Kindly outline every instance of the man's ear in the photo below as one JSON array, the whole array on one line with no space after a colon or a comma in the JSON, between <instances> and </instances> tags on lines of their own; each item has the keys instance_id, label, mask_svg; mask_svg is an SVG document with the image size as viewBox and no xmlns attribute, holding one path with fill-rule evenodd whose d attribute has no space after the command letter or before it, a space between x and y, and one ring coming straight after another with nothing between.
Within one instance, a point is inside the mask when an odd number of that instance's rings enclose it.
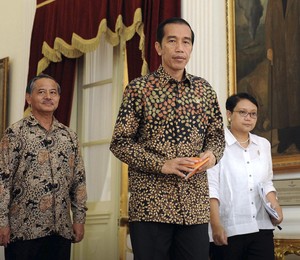
<instances>
[{"instance_id":1,"label":"man's ear","mask_svg":"<svg viewBox=\"0 0 300 260\"><path fill-rule=\"evenodd\" d=\"M159 56L161 56L161 51L162 49L160 43L156 41L155 44L155 48Z\"/></svg>"},{"instance_id":2,"label":"man's ear","mask_svg":"<svg viewBox=\"0 0 300 260\"><path fill-rule=\"evenodd\" d=\"M27 92L25 97L28 104L31 105L31 95L28 93Z\"/></svg>"}]
</instances>

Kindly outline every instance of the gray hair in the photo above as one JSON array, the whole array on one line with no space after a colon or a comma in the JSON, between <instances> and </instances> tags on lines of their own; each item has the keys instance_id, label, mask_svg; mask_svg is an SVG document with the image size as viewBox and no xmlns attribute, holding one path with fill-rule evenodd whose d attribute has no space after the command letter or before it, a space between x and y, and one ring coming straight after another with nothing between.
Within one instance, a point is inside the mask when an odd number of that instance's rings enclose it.
<instances>
[{"instance_id":1,"label":"gray hair","mask_svg":"<svg viewBox=\"0 0 300 260\"><path fill-rule=\"evenodd\" d=\"M30 80L26 88L26 93L31 94L34 87L35 82L39 79L45 78L52 79L56 83L59 95L61 94L61 88L60 86L54 78L49 75L41 73Z\"/></svg>"}]
</instances>

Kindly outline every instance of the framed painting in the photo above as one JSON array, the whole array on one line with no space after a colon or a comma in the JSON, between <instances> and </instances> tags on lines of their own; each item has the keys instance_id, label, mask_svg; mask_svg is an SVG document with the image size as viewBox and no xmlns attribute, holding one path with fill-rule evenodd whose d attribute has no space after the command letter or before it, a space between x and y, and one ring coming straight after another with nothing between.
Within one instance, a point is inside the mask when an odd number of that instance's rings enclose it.
<instances>
[{"instance_id":1,"label":"framed painting","mask_svg":"<svg viewBox=\"0 0 300 260\"><path fill-rule=\"evenodd\" d=\"M255 133L268 139L271 143L274 172L288 172L300 169L300 25L298 21L300 14L300 1L296 0L285 1L279 0L272 0L268 4L268 0L227 0L226 4L227 18L227 49L228 95L239 92L248 92L256 98L259 104L258 119L254 132Z\"/></svg>"},{"instance_id":2,"label":"framed painting","mask_svg":"<svg viewBox=\"0 0 300 260\"><path fill-rule=\"evenodd\" d=\"M9 59L7 56L6 58L0 59L0 125L0 138L2 138L4 131L7 126L7 94L8 74L8 65Z\"/></svg>"}]
</instances>

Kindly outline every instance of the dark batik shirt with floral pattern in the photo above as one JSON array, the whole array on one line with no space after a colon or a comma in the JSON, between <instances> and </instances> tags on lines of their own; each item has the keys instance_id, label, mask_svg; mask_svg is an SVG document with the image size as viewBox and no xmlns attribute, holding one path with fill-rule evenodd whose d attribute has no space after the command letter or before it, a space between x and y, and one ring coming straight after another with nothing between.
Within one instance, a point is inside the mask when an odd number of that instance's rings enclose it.
<instances>
[{"instance_id":1,"label":"dark batik shirt with floral pattern","mask_svg":"<svg viewBox=\"0 0 300 260\"><path fill-rule=\"evenodd\" d=\"M0 144L0 226L3 227L9 226L11 231L11 241L20 240L28 240L47 236L53 234L58 234L68 239L72 238L73 234L71 216L71 210L74 223L84 223L86 214L86 200L87 198L85 172L82 158L80 154L77 136L71 129L65 126L54 119L51 129L48 131L44 129L32 115L14 124L6 130Z\"/></svg>"},{"instance_id":2,"label":"dark batik shirt with floral pattern","mask_svg":"<svg viewBox=\"0 0 300 260\"><path fill-rule=\"evenodd\" d=\"M166 73L162 66L155 72L133 80L125 89L122 102L116 123L110 147L115 156L128 165L130 198L129 203L129 221L149 221L167 223L185 224L189 225L207 223L209 219L209 199L207 178L206 173L196 174L187 181L176 175L161 174L161 170L166 160L181 157L194 157L207 150L212 151L218 162L222 156L225 144L222 117L215 92L206 80L186 73L183 81L178 82Z\"/></svg>"}]
</instances>

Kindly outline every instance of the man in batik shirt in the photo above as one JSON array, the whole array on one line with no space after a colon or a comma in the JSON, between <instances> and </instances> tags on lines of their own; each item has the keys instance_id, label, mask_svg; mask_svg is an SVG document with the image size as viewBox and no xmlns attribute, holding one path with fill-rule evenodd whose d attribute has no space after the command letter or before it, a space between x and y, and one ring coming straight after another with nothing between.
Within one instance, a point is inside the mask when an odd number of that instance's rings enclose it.
<instances>
[{"instance_id":1,"label":"man in batik shirt","mask_svg":"<svg viewBox=\"0 0 300 260\"><path fill-rule=\"evenodd\" d=\"M222 117L217 99L216 93L205 79L188 74L185 69L193 47L194 34L189 24L181 18L171 18L160 24L157 31L156 51L162 57L162 65L155 72L133 80L126 88L115 127L110 148L115 155L129 166L129 226L133 252L136 259L143 260L189 259L188 260L208 259L209 240L208 235L209 209L209 197L206 170L216 164L222 156L224 148L224 135ZM196 174L189 176L193 169L195 157L197 163L209 158L207 162L199 168Z\"/></svg>"},{"instance_id":2,"label":"man in batik shirt","mask_svg":"<svg viewBox=\"0 0 300 260\"><path fill-rule=\"evenodd\" d=\"M85 172L82 158L80 154L77 136L75 132L59 122L52 116L58 106L60 97L60 86L54 79L47 75L43 74L32 79L26 90L26 99L32 110L32 114L9 127L5 132L0 144L0 244L5 246L5 259L24 260L42 260L49 259L63 260L70 259L71 242L78 242L83 239L86 210L86 185Z\"/></svg>"}]
</instances>

